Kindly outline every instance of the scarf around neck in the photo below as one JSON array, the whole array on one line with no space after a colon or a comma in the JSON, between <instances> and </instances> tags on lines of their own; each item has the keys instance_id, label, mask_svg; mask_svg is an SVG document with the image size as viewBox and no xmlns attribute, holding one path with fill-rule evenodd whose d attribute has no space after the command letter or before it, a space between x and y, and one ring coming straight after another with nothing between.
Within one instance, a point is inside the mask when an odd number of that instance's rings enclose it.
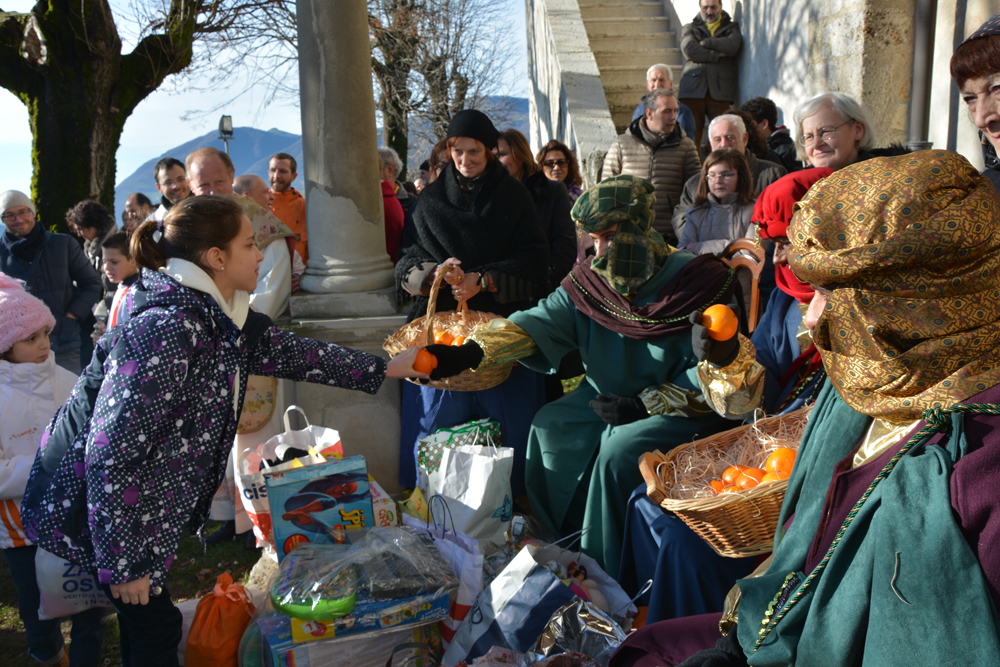
<instances>
[{"instance_id":1,"label":"scarf around neck","mask_svg":"<svg viewBox=\"0 0 1000 667\"><path fill-rule=\"evenodd\" d=\"M165 267L161 267L159 271L169 276L184 286L204 293L213 298L225 314L232 319L238 328L242 329L246 321L249 310L249 295L246 291L235 290L230 301L225 300L211 276L196 264L179 258L169 258Z\"/></svg>"},{"instance_id":2,"label":"scarf around neck","mask_svg":"<svg viewBox=\"0 0 1000 667\"><path fill-rule=\"evenodd\" d=\"M9 231L5 231L0 239L1 242L11 255L25 262L30 263L34 258L42 246L44 241L46 231L43 226L36 221L35 225L29 233L23 237L16 237Z\"/></svg>"},{"instance_id":3,"label":"scarf around neck","mask_svg":"<svg viewBox=\"0 0 1000 667\"><path fill-rule=\"evenodd\" d=\"M270 212L246 197L234 195L234 199L241 206L251 222L253 228L255 243L261 252L271 243L281 238L294 237L294 233L280 220Z\"/></svg>"}]
</instances>

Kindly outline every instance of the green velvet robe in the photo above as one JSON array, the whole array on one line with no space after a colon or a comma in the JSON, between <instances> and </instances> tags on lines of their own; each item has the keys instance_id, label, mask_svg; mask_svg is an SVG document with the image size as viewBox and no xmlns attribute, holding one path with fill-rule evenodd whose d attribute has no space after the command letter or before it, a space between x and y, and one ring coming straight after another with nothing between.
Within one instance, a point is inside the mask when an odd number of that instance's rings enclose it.
<instances>
[{"instance_id":1,"label":"green velvet robe","mask_svg":"<svg viewBox=\"0 0 1000 667\"><path fill-rule=\"evenodd\" d=\"M538 372L553 373L567 352L579 348L586 371L586 379L575 392L543 407L533 420L527 449L526 484L534 513L552 531L564 535L590 526L582 538L582 550L599 562L612 577L618 574L628 497L642 481L637 462L642 454L657 449L666 452L677 446L733 426L715 414L695 419L655 416L615 428L604 423L587 404L597 395L636 396L648 387L669 383L700 392L689 330L651 342L632 339L605 328L579 312L562 286L532 309L515 313L508 318L527 332L539 347L539 352L519 362ZM639 290L633 302L638 306L647 305L694 255L683 250L670 255L661 269Z\"/></svg>"}]
</instances>

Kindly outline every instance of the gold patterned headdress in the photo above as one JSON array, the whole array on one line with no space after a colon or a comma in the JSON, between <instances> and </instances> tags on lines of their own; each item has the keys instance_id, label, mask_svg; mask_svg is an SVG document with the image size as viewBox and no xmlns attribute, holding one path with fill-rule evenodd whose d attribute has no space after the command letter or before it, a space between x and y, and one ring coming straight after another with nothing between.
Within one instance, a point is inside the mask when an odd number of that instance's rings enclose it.
<instances>
[{"instance_id":1,"label":"gold patterned headdress","mask_svg":"<svg viewBox=\"0 0 1000 667\"><path fill-rule=\"evenodd\" d=\"M917 420L925 409L952 406L999 383L1000 375L1000 194L962 156L944 151L932 150L856 163L821 181L802 199L787 231L793 247L790 263L799 279L834 290L813 336L828 372L842 398L858 412L898 422Z\"/></svg>"}]
</instances>

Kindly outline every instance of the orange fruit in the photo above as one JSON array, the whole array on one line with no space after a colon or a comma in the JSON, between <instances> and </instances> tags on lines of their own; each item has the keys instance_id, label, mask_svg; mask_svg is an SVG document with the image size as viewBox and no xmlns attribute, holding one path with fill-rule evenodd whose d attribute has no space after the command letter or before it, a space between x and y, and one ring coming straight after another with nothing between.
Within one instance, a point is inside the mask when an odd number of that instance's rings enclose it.
<instances>
[{"instance_id":1,"label":"orange fruit","mask_svg":"<svg viewBox=\"0 0 1000 667\"><path fill-rule=\"evenodd\" d=\"M765 471L758 468L744 467L737 479L736 483L737 489L744 490L749 489L757 486L765 475Z\"/></svg>"},{"instance_id":2,"label":"orange fruit","mask_svg":"<svg viewBox=\"0 0 1000 667\"><path fill-rule=\"evenodd\" d=\"M724 485L734 485L744 466L731 465L724 470L721 479Z\"/></svg>"},{"instance_id":3,"label":"orange fruit","mask_svg":"<svg viewBox=\"0 0 1000 667\"><path fill-rule=\"evenodd\" d=\"M705 310L702 317L702 325L708 329L709 337L715 340L721 341L730 339L736 334L738 326L738 321L734 313L729 307L719 304L710 307Z\"/></svg>"},{"instance_id":4,"label":"orange fruit","mask_svg":"<svg viewBox=\"0 0 1000 667\"><path fill-rule=\"evenodd\" d=\"M725 486L721 480L716 479L710 481L709 484L713 490L717 495L721 492L724 487Z\"/></svg>"},{"instance_id":5,"label":"orange fruit","mask_svg":"<svg viewBox=\"0 0 1000 667\"><path fill-rule=\"evenodd\" d=\"M765 471L774 473L781 479L785 479L790 476L796 456L796 451L789 448L778 448L767 457L765 464Z\"/></svg>"},{"instance_id":6,"label":"orange fruit","mask_svg":"<svg viewBox=\"0 0 1000 667\"><path fill-rule=\"evenodd\" d=\"M420 373L424 373L428 374L437 367L438 363L437 357L424 349L421 349L418 353L413 365L414 370Z\"/></svg>"},{"instance_id":7,"label":"orange fruit","mask_svg":"<svg viewBox=\"0 0 1000 667\"><path fill-rule=\"evenodd\" d=\"M739 492L739 489L734 485L728 485L723 487L719 494L734 494Z\"/></svg>"},{"instance_id":8,"label":"orange fruit","mask_svg":"<svg viewBox=\"0 0 1000 667\"><path fill-rule=\"evenodd\" d=\"M435 333L434 338L434 342L438 344L446 345L450 345L455 337L452 334L446 331L440 331Z\"/></svg>"},{"instance_id":9,"label":"orange fruit","mask_svg":"<svg viewBox=\"0 0 1000 667\"><path fill-rule=\"evenodd\" d=\"M780 481L781 479L777 474L772 472L767 472L763 477L760 482L761 485L766 483Z\"/></svg>"},{"instance_id":10,"label":"orange fruit","mask_svg":"<svg viewBox=\"0 0 1000 667\"><path fill-rule=\"evenodd\" d=\"M466 341L466 337L461 335L455 337L451 343L452 346L459 346L463 345Z\"/></svg>"}]
</instances>

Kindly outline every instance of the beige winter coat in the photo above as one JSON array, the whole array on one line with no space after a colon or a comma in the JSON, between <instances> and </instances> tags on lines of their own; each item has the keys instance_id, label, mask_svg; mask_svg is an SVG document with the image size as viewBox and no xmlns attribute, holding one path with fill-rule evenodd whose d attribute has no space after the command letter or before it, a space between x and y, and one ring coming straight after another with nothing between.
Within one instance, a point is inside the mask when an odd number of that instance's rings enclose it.
<instances>
[{"instance_id":1,"label":"beige winter coat","mask_svg":"<svg viewBox=\"0 0 1000 667\"><path fill-rule=\"evenodd\" d=\"M645 117L640 117L631 123L627 131L615 139L606 156L602 171L602 179L622 174L629 174L650 180L653 184L656 201L654 208L656 215L653 226L671 246L678 243L671 224L671 216L675 207L679 202L685 181L700 173L699 158L693 141L686 137L678 123L669 136L655 135L647 129Z\"/></svg>"}]
</instances>

